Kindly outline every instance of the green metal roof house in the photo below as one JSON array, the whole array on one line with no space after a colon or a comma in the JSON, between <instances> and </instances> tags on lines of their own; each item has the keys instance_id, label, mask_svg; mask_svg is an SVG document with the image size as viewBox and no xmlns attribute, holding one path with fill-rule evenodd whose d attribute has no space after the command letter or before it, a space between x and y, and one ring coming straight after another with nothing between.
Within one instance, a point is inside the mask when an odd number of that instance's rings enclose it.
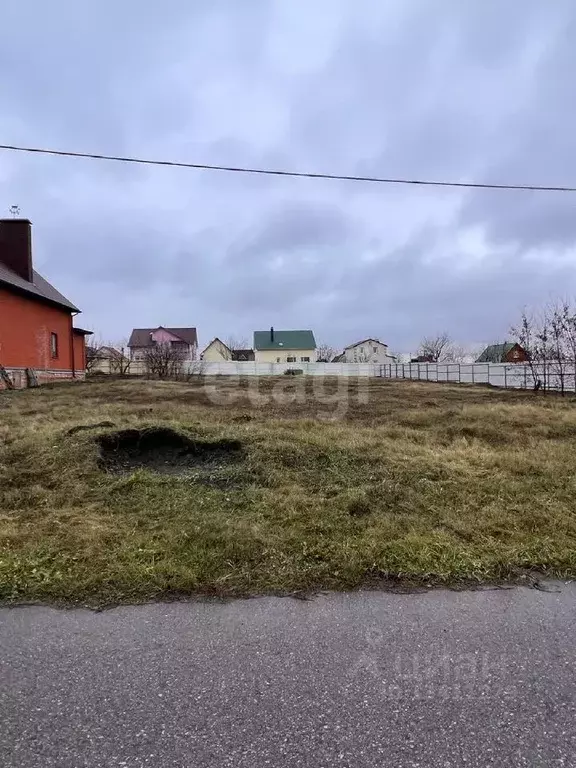
<instances>
[{"instance_id":1,"label":"green metal roof house","mask_svg":"<svg viewBox=\"0 0 576 768\"><path fill-rule=\"evenodd\" d=\"M290 363L316 362L316 343L313 332L309 330L276 330L272 327L269 331L254 331L254 344L253 344L256 362Z\"/></svg>"}]
</instances>

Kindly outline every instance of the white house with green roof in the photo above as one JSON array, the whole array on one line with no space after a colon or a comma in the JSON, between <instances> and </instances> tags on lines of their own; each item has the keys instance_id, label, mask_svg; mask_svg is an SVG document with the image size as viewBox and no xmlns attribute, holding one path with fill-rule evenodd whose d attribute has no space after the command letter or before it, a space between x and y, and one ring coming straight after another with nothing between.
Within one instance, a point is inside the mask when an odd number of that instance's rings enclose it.
<instances>
[{"instance_id":1,"label":"white house with green roof","mask_svg":"<svg viewBox=\"0 0 576 768\"><path fill-rule=\"evenodd\" d=\"M254 346L255 362L276 363L299 363L316 362L316 343L313 332L309 330L276 330L272 327L267 331L254 331Z\"/></svg>"}]
</instances>

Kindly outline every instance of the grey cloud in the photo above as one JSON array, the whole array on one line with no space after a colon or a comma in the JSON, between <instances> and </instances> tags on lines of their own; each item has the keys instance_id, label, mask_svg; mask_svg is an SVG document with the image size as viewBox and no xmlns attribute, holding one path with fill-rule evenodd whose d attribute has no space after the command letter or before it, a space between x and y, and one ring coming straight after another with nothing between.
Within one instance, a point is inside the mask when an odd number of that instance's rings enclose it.
<instances>
[{"instance_id":1,"label":"grey cloud","mask_svg":"<svg viewBox=\"0 0 576 768\"><path fill-rule=\"evenodd\" d=\"M341 244L354 235L354 225L339 207L320 204L285 204L281 210L270 213L264 223L260 223L256 229L241 236L232 250L231 258L237 258L243 261L257 255L262 258L282 252L293 252L303 249L324 248Z\"/></svg>"},{"instance_id":2,"label":"grey cloud","mask_svg":"<svg viewBox=\"0 0 576 768\"><path fill-rule=\"evenodd\" d=\"M330 24L323 23L325 8L296 0L289 7L297 23L287 29L278 3L224 1L201 5L178 0L166 8L149 3L103 3L89 11L68 0L56 0L25 20L23 8L14 3L4 11L0 39L1 98L0 135L6 141L233 165L241 164L381 175L576 184L575 113L572 82L576 9L570 0L466 3L448 0L440 6L423 0L330 4ZM338 345L375 332L397 349L414 344L423 333L446 327L463 340L501 338L523 304L576 289L576 283L564 260L576 237L575 197L525 193L470 192L361 185L128 166L0 154L0 180L10 196L35 223L36 258L48 276L86 309L86 318L108 337L120 337L136 324L197 324L203 338L270 325L313 326L318 336ZM106 293L115 309L107 310L93 298L95 288ZM461 250L468 232L478 233L476 252Z\"/></svg>"},{"instance_id":3,"label":"grey cloud","mask_svg":"<svg viewBox=\"0 0 576 768\"><path fill-rule=\"evenodd\" d=\"M533 80L528 87L529 97L515 115L502 126L499 141L489 155L481 180L552 186L576 186L576 116L572 78L567 74L576 70L576 52L573 43L576 32L576 8L562 5L565 12L564 19L558 14L556 22L558 33L543 54ZM496 244L511 244L522 250L573 247L576 241L576 218L574 214L576 194L519 192L494 194L478 191L467 195L463 203L459 222L461 226L482 224L489 239Z\"/></svg>"}]
</instances>

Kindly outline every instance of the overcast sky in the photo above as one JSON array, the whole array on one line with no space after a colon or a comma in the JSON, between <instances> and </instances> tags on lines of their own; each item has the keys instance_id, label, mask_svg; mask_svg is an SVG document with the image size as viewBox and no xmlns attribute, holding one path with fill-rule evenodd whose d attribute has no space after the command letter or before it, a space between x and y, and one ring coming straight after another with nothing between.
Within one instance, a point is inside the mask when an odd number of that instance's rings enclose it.
<instances>
[{"instance_id":1,"label":"overcast sky","mask_svg":"<svg viewBox=\"0 0 576 768\"><path fill-rule=\"evenodd\" d=\"M4 3L0 28L0 142L205 163L263 166L336 173L576 186L576 3L572 0L296 0L183 0L82 3L73 0ZM313 328L318 340L342 346L369 335L379 337L395 351L410 351L424 334L446 329L463 344L502 340L523 306L576 293L576 194L455 190L259 177L0 152L0 216L15 202L33 223L35 267L83 311L77 322L111 341L126 337L133 326L197 326L202 346L214 336L245 335L262 328Z\"/></svg>"}]
</instances>

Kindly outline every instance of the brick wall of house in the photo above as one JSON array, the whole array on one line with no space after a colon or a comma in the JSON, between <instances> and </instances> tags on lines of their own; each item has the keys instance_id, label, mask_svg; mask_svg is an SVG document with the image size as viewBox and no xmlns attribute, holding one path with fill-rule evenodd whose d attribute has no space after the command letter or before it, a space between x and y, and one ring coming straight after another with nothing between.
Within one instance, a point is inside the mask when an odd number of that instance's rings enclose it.
<instances>
[{"instance_id":1,"label":"brick wall of house","mask_svg":"<svg viewBox=\"0 0 576 768\"><path fill-rule=\"evenodd\" d=\"M62 380L68 380L72 379L72 371L41 370L35 369L34 371L38 384L44 384ZM25 369L6 369L15 389L28 388L28 381ZM85 371L76 371L75 380L82 381L85 377ZM4 382L0 378L0 391L6 389Z\"/></svg>"},{"instance_id":2,"label":"brick wall of house","mask_svg":"<svg viewBox=\"0 0 576 768\"><path fill-rule=\"evenodd\" d=\"M72 316L70 312L36 300L32 300L10 291L0 288L0 364L7 368L28 368L58 371L70 371L72 367ZM58 353L56 358L51 355L51 333L56 333L58 341Z\"/></svg>"},{"instance_id":3,"label":"brick wall of house","mask_svg":"<svg viewBox=\"0 0 576 768\"><path fill-rule=\"evenodd\" d=\"M74 353L74 366L77 371L85 371L86 367L85 344L85 338L83 334L73 333Z\"/></svg>"},{"instance_id":4,"label":"brick wall of house","mask_svg":"<svg viewBox=\"0 0 576 768\"><path fill-rule=\"evenodd\" d=\"M523 348L516 343L513 348L506 354L503 362L512 363L522 363L528 361L528 356Z\"/></svg>"}]
</instances>

